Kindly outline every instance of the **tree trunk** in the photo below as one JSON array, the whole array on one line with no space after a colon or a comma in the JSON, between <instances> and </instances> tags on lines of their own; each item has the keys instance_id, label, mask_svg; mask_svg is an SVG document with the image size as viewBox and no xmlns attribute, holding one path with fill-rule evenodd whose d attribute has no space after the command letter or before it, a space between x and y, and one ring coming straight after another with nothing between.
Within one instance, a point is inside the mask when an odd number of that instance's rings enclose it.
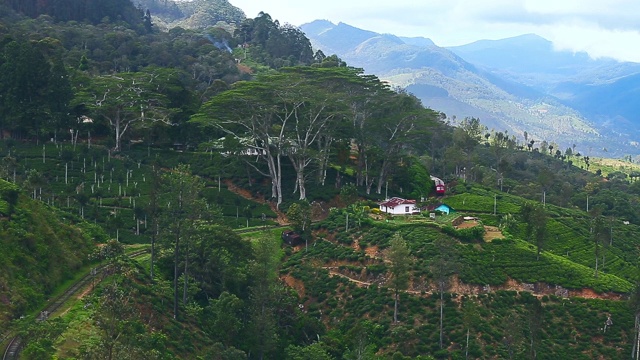
<instances>
[{"instance_id":1,"label":"tree trunk","mask_svg":"<svg viewBox=\"0 0 640 360\"><path fill-rule=\"evenodd\" d=\"M120 151L121 147L121 126L119 116L119 114L116 115L115 124L115 144L114 151Z\"/></svg>"},{"instance_id":2,"label":"tree trunk","mask_svg":"<svg viewBox=\"0 0 640 360\"><path fill-rule=\"evenodd\" d=\"M281 181L282 177L281 168L281 160L280 155L277 155L276 159L277 159L276 177L276 181L277 195L278 193L276 207L278 209L283 200L282 191L282 186Z\"/></svg>"},{"instance_id":3,"label":"tree trunk","mask_svg":"<svg viewBox=\"0 0 640 360\"><path fill-rule=\"evenodd\" d=\"M156 227L155 231L152 231L151 242L151 251L150 270L150 274L151 280L153 283L154 279L154 271L155 251L155 245L156 239L158 232L158 225L157 220L154 220Z\"/></svg>"},{"instance_id":4,"label":"tree trunk","mask_svg":"<svg viewBox=\"0 0 640 360\"><path fill-rule=\"evenodd\" d=\"M174 277L173 281L174 293L174 302L173 307L174 317L177 321L178 307L178 267L179 245L179 236L176 236L176 241L174 251Z\"/></svg>"},{"instance_id":5,"label":"tree trunk","mask_svg":"<svg viewBox=\"0 0 640 360\"><path fill-rule=\"evenodd\" d=\"M365 155L363 146L360 144L358 144L358 158L357 165L356 182L358 186L362 186L364 184L365 178L364 174L366 171L366 157Z\"/></svg>"},{"instance_id":6,"label":"tree trunk","mask_svg":"<svg viewBox=\"0 0 640 360\"><path fill-rule=\"evenodd\" d=\"M638 360L640 355L640 313L637 313L635 317L635 337L632 352L632 359Z\"/></svg>"},{"instance_id":7,"label":"tree trunk","mask_svg":"<svg viewBox=\"0 0 640 360\"><path fill-rule=\"evenodd\" d=\"M443 310L444 302L443 298L444 292L442 289L440 292L440 325L439 344L441 350L443 347Z\"/></svg>"},{"instance_id":8,"label":"tree trunk","mask_svg":"<svg viewBox=\"0 0 640 360\"><path fill-rule=\"evenodd\" d=\"M306 190L304 180L304 170L298 170L300 171L296 171L297 175L297 179L298 185L300 192L299 200L305 200L306 198Z\"/></svg>"},{"instance_id":9,"label":"tree trunk","mask_svg":"<svg viewBox=\"0 0 640 360\"><path fill-rule=\"evenodd\" d=\"M467 330L466 340L465 353L465 359L468 359L469 340L470 331L469 327Z\"/></svg>"},{"instance_id":10,"label":"tree trunk","mask_svg":"<svg viewBox=\"0 0 640 360\"><path fill-rule=\"evenodd\" d=\"M187 304L188 281L188 270L189 250L189 241L186 242L187 249L186 247L185 257L184 274L183 295L183 305Z\"/></svg>"},{"instance_id":11,"label":"tree trunk","mask_svg":"<svg viewBox=\"0 0 640 360\"><path fill-rule=\"evenodd\" d=\"M397 324L398 322L397 318L398 310L398 300L399 294L398 290L395 291L394 304L394 324Z\"/></svg>"},{"instance_id":12,"label":"tree trunk","mask_svg":"<svg viewBox=\"0 0 640 360\"><path fill-rule=\"evenodd\" d=\"M377 194L381 194L382 186L386 181L387 176L387 172L389 161L385 159L380 170L376 192Z\"/></svg>"}]
</instances>

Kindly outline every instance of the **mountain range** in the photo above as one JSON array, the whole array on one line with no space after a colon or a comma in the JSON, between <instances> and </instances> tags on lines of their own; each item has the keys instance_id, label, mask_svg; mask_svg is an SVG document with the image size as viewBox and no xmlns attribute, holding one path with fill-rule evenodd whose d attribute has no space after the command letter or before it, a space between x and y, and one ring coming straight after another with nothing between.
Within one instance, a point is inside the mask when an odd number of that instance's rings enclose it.
<instances>
[{"instance_id":1,"label":"mountain range","mask_svg":"<svg viewBox=\"0 0 640 360\"><path fill-rule=\"evenodd\" d=\"M484 40L461 46L446 48L437 46L430 39L419 37L409 38L363 30L344 23L334 24L325 20L317 20L300 26L315 47L328 55L336 54L352 66L358 67L414 94L428 107L446 114L452 123L466 117L476 117L491 130L506 131L522 142L526 131L530 139L557 143L562 149L576 145L586 154L612 156L640 153L640 105L633 101L640 93L640 64L624 62L604 58L594 59L587 54L556 50L551 42L537 35L529 34L501 40Z\"/></svg>"}]
</instances>

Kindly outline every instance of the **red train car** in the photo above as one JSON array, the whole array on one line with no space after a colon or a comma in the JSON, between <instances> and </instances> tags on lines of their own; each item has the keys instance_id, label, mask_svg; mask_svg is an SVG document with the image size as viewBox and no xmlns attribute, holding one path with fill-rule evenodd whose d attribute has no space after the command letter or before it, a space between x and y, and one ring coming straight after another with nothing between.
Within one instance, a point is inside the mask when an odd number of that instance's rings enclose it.
<instances>
[{"instance_id":1,"label":"red train car","mask_svg":"<svg viewBox=\"0 0 640 360\"><path fill-rule=\"evenodd\" d=\"M431 175L431 180L434 181L436 192L437 195L444 195L446 190L445 184L444 181L439 178L432 176Z\"/></svg>"}]
</instances>

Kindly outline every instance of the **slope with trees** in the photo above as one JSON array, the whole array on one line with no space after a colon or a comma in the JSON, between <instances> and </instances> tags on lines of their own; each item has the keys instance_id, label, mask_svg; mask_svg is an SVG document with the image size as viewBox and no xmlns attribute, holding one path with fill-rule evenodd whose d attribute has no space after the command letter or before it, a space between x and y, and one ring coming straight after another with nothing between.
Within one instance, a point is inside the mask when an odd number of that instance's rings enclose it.
<instances>
[{"instance_id":1,"label":"slope with trees","mask_svg":"<svg viewBox=\"0 0 640 360\"><path fill-rule=\"evenodd\" d=\"M631 178L610 171L608 180L588 171L592 161L578 145L563 153L556 144L484 128L477 118L462 119L458 128L448 127L445 116L424 108L412 94L390 88L379 79L347 66L338 56L310 55L308 39L264 13L240 26L234 35L223 29L153 31L146 34L106 20L97 26L75 23L35 22L4 13L14 26L0 30L12 36L2 43L7 55L18 49L40 52L38 69L25 69L21 76L27 80L65 64L71 86L46 84L47 88L71 89L73 98L41 99L40 114L78 104L68 112L74 137L66 137L67 125L53 124L39 140L36 127L20 117L9 129L39 142L2 140L1 176L12 181L0 205L8 231L21 235L11 255L24 260L29 251L42 252L38 237L31 236L29 224L54 220L25 220L21 205L55 208L99 241L107 236L81 221L82 217L103 227L108 236L129 243L153 241L152 265L132 263L117 255L109 259L119 271L59 319L20 328L27 342L26 355L48 357L135 357L144 352L149 358L424 358L473 357L618 358L633 351L636 311L624 301L637 280L638 199ZM453 216L393 218L371 210L385 196L428 198L423 205L432 204L430 172L448 182L446 202L463 215L469 215L481 222L467 229L453 227ZM306 237L304 246L281 247L281 228L268 228L276 214L269 205L291 215L292 226ZM69 260L74 268L94 243L84 236L74 251L63 246L47 260ZM106 112L95 101L121 91L131 95L125 108L116 103ZM107 117L119 112L131 121L126 131L112 129ZM43 303L41 297L6 316L13 319ZM33 46L20 31L27 29L37 43L49 35L48 47ZM499 228L502 236L485 240L485 226ZM166 117L173 126L151 126L147 120ZM234 49L218 48L215 39L227 39ZM95 122L76 123L81 114ZM252 230L240 236L231 227ZM51 290L55 285L31 276ZM57 230L72 232L66 226L54 224ZM10 274L25 275L12 266Z\"/></svg>"}]
</instances>

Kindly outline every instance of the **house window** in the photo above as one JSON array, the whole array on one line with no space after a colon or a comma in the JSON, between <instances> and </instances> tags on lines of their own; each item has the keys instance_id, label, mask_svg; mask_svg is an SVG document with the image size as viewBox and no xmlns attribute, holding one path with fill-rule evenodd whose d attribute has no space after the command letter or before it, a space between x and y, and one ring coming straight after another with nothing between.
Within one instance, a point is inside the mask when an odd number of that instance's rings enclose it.
<instances>
[{"instance_id":1,"label":"house window","mask_svg":"<svg viewBox=\"0 0 640 360\"><path fill-rule=\"evenodd\" d=\"M405 206L405 212L409 212L409 206Z\"/></svg>"}]
</instances>

